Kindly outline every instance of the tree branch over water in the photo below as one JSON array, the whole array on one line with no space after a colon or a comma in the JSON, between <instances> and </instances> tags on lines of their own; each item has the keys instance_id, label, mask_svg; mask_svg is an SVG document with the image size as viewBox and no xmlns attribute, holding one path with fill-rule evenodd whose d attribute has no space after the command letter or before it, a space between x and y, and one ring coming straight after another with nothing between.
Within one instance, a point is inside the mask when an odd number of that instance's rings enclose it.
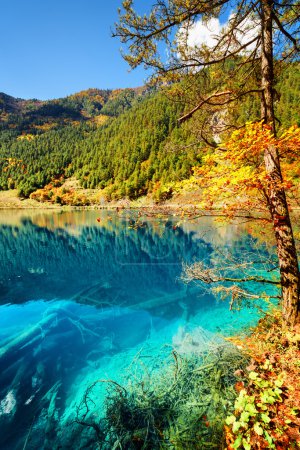
<instances>
[{"instance_id":1,"label":"tree branch over water","mask_svg":"<svg viewBox=\"0 0 300 450\"><path fill-rule=\"evenodd\" d=\"M232 277L223 275L215 268L207 268L203 263L199 262L192 265L184 266L182 280L186 282L189 282L197 280L206 283L204 284L209 284L223 282L244 283L251 282L255 282L274 285L280 285L280 280L273 280L257 276L236 277ZM237 264L235 268L236 270L241 269L246 266L243 264ZM221 270L227 270L226 266Z\"/></svg>"}]
</instances>

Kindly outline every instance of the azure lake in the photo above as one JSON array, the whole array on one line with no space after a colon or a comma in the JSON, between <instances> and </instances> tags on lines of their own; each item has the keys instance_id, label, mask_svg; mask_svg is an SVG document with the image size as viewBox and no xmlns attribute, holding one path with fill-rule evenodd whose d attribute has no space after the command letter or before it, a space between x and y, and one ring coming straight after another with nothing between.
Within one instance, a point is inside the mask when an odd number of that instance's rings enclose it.
<instances>
[{"instance_id":1,"label":"azure lake","mask_svg":"<svg viewBox=\"0 0 300 450\"><path fill-rule=\"evenodd\" d=\"M134 212L86 211L59 212L47 211L6 211L0 213L0 309L0 446L1 450L49 448L98 448L91 443L83 443L82 425L77 423L81 413L82 399L90 385L97 380L112 380L122 383L139 376L144 370L159 370L160 364L174 349L182 354L199 351L204 343L218 341L220 335L231 335L255 324L259 317L257 309L229 310L229 301L222 301L204 286L194 282L186 285L181 278L184 265L201 261L208 266L227 263L239 257L256 259L263 256L271 257L267 248L249 235L244 226L215 223L210 218L188 221L171 216L144 218ZM102 417L105 406L106 385L101 383L91 405L93 417Z\"/></svg>"}]
</instances>

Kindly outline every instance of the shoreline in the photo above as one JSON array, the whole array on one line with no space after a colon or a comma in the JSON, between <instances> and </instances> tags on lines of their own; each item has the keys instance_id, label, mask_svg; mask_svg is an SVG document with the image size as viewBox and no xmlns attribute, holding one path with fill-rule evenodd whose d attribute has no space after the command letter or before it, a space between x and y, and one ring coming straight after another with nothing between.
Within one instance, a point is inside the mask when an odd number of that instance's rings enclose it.
<instances>
[{"instance_id":1,"label":"shoreline","mask_svg":"<svg viewBox=\"0 0 300 450\"><path fill-rule=\"evenodd\" d=\"M142 197L136 200L123 199L99 204L94 204L83 206L54 204L47 202L39 202L30 198L26 199L21 199L17 197L16 190L0 191L0 211L38 211L42 212L46 211L53 212L76 211L115 211L136 210L154 214L159 214L178 213L191 215L191 214L209 217L228 217L223 211L221 207L208 210L201 208L198 203L200 198L196 195L194 199L192 194L188 196L182 195L177 195L174 199L159 203L154 203L153 200L146 197ZM262 211L250 211L240 210L236 212L236 216L230 219L238 219L240 218L270 220ZM300 207L294 207L290 214L299 216Z\"/></svg>"}]
</instances>

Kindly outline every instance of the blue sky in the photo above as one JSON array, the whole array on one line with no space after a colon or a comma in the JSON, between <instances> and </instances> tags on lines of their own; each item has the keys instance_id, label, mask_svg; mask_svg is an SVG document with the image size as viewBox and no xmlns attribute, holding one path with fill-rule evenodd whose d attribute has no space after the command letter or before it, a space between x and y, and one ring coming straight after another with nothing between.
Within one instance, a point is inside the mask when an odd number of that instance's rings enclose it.
<instances>
[{"instance_id":1,"label":"blue sky","mask_svg":"<svg viewBox=\"0 0 300 450\"><path fill-rule=\"evenodd\" d=\"M0 77L0 91L16 97L47 99L60 97L92 87L104 88L131 87L142 85L147 76L143 69L139 69L129 72L129 67L120 54L121 45L118 39L111 37L111 28L117 19L117 9L121 4L121 0L0 0L1 24L0 57L1 64ZM143 4L150 4L151 0L143 0Z\"/></svg>"},{"instance_id":2,"label":"blue sky","mask_svg":"<svg viewBox=\"0 0 300 450\"><path fill-rule=\"evenodd\" d=\"M117 11L123 0L0 0L1 26L0 51L0 91L16 97L45 99L58 98L93 87L106 89L142 86L149 75L141 68L130 71L120 52L121 44L119 40L111 37L111 30L118 19ZM212 24L212 30L204 29L199 22L191 36L191 43L207 42L211 33L215 34L220 27L219 23L216 19ZM136 0L135 4L140 12L147 11L154 2L153 0ZM227 21L228 12L220 18Z\"/></svg>"}]
</instances>

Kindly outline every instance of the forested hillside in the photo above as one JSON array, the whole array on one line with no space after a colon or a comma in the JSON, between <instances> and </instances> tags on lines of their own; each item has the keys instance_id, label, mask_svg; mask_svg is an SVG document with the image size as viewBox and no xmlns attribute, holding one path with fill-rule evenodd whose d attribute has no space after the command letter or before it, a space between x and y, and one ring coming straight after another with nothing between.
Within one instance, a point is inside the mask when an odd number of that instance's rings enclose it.
<instances>
[{"instance_id":1,"label":"forested hillside","mask_svg":"<svg viewBox=\"0 0 300 450\"><path fill-rule=\"evenodd\" d=\"M126 197L132 199L149 193L158 200L166 198L172 194L172 183L189 177L192 172L192 167L200 163L204 144L199 141L197 116L187 124L179 125L177 120L183 112L180 102L171 100L170 96L154 90L139 88L112 91L108 90L90 89L65 98L51 101L23 100L0 94L0 190L17 188L21 197L27 197L36 190L47 186L43 196L36 195L36 198L53 201L53 187L58 186L68 177L76 177L84 188L101 189L108 200ZM285 128L293 124L300 124L299 104L300 100L300 65L295 63L284 70L278 82L278 91L282 94L277 98L276 111L281 121L281 127ZM249 97L242 100L230 113L236 122L255 120L259 117L259 109L255 99Z\"/></svg>"}]
</instances>

